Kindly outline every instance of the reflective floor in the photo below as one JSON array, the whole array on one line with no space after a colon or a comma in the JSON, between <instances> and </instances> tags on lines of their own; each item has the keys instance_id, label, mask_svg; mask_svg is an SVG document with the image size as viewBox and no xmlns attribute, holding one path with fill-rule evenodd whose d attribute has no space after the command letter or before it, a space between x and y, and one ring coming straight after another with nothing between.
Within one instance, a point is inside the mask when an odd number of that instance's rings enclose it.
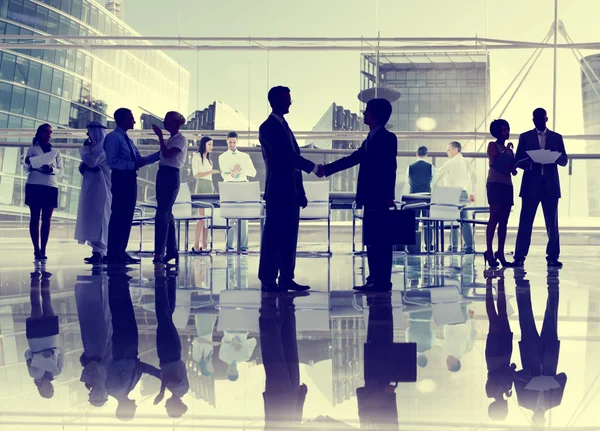
<instances>
[{"instance_id":1,"label":"reflective floor","mask_svg":"<svg viewBox=\"0 0 600 431\"><path fill-rule=\"evenodd\" d=\"M258 256L201 256L182 259L178 269L154 268L149 257L130 267L93 267L81 263L87 248L69 243L53 243L46 266L30 263L28 246L5 245L0 270L0 428L4 430L31 428L42 430L67 429L269 429L511 429L531 427L597 429L600 381L600 290L598 283L600 246L564 247L562 271L546 271L542 247L535 246L524 270L484 272L482 257L404 258L398 254L394 268L394 290L391 294L353 295L351 286L364 282L363 259L346 253L347 244L335 244L333 258L298 257L296 280L313 286L308 296L261 295L257 278Z\"/></svg>"}]
</instances>

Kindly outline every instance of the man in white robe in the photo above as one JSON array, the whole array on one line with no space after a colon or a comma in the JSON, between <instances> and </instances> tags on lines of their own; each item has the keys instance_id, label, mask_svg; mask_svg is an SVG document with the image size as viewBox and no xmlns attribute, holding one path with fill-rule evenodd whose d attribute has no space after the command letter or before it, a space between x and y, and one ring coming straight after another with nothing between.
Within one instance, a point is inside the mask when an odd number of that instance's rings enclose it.
<instances>
[{"instance_id":1,"label":"man in white robe","mask_svg":"<svg viewBox=\"0 0 600 431\"><path fill-rule=\"evenodd\" d=\"M107 247L108 226L111 212L111 179L110 170L106 162L106 156L103 145L106 134L106 127L97 121L93 121L88 124L88 138L80 150L82 162L79 169L83 177L81 188L75 232L75 239L82 244L88 243L92 248L92 256L83 260L87 263L94 264L101 264L106 255Z\"/></svg>"}]
</instances>

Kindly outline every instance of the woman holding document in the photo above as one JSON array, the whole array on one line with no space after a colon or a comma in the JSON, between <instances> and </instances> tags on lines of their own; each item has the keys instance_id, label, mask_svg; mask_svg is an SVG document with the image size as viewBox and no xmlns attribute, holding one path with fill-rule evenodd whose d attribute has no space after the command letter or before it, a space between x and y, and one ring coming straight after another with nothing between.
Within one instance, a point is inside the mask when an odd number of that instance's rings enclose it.
<instances>
[{"instance_id":1,"label":"woman holding document","mask_svg":"<svg viewBox=\"0 0 600 431\"><path fill-rule=\"evenodd\" d=\"M507 226L512 206L514 205L512 180L511 175L517 175L516 162L512 143L506 143L510 135L510 126L506 120L500 119L493 121L490 126L490 132L497 141L489 143L487 151L490 167L486 185L488 202L490 207L490 214L486 232L486 239L487 249L484 255L487 264L491 267L498 267L498 259L503 267L511 266L505 259L504 249L507 233ZM496 226L498 231L498 251L493 253L493 242Z\"/></svg>"},{"instance_id":2,"label":"woman holding document","mask_svg":"<svg viewBox=\"0 0 600 431\"><path fill-rule=\"evenodd\" d=\"M28 149L24 162L24 167L28 175L25 188L25 203L30 209L30 221L29 226L31 239L34 247L34 255L36 260L47 260L46 247L49 239L51 219L54 210L58 205L58 184L57 177L63 167L60 152L51 145L50 141L52 134L52 127L48 124L42 124L38 128L33 139L33 146ZM42 219L41 230L39 226L40 215Z\"/></svg>"}]
</instances>

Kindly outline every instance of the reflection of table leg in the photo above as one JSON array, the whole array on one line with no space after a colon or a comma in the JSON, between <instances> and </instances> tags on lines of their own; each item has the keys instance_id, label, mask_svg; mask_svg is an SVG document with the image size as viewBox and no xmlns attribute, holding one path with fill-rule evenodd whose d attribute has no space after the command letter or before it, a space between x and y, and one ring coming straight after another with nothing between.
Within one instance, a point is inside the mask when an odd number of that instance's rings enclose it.
<instances>
[{"instance_id":1,"label":"reflection of table leg","mask_svg":"<svg viewBox=\"0 0 600 431\"><path fill-rule=\"evenodd\" d=\"M179 252L180 248L180 244L181 240L180 235L181 221L179 220L177 220L177 249Z\"/></svg>"},{"instance_id":2,"label":"reflection of table leg","mask_svg":"<svg viewBox=\"0 0 600 431\"><path fill-rule=\"evenodd\" d=\"M445 226L444 221L442 221L440 222L441 226L440 228L441 248L441 252L444 252L445 248L445 243L444 245L445 237Z\"/></svg>"},{"instance_id":3,"label":"reflection of table leg","mask_svg":"<svg viewBox=\"0 0 600 431\"><path fill-rule=\"evenodd\" d=\"M240 254L241 252L241 220L239 219L237 219L237 253Z\"/></svg>"}]
</instances>

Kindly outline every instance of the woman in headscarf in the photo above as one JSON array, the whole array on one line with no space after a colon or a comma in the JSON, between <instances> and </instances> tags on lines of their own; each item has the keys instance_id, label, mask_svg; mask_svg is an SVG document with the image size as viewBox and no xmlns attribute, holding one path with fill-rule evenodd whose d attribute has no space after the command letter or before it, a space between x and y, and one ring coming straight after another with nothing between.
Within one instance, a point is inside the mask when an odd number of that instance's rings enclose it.
<instances>
[{"instance_id":1,"label":"woman in headscarf","mask_svg":"<svg viewBox=\"0 0 600 431\"><path fill-rule=\"evenodd\" d=\"M24 162L24 168L28 175L25 187L25 203L30 209L30 220L29 227L31 239L34 247L34 256L36 260L47 260L46 248L49 237L51 220L54 209L58 207L58 183L57 178L63 167L60 152L51 145L50 141L52 134L52 127L48 124L42 124L38 128L32 142L33 146L28 149ZM42 221L40 230L40 216Z\"/></svg>"},{"instance_id":2,"label":"woman in headscarf","mask_svg":"<svg viewBox=\"0 0 600 431\"><path fill-rule=\"evenodd\" d=\"M81 244L88 243L92 249L92 256L84 259L85 263L100 264L106 255L107 247L108 226L111 212L111 181L110 170L106 162L106 156L103 146L107 128L98 121L92 121L87 126L87 132L88 138L79 150L82 161L79 168L83 176L80 195L75 233L75 238Z\"/></svg>"}]
</instances>

